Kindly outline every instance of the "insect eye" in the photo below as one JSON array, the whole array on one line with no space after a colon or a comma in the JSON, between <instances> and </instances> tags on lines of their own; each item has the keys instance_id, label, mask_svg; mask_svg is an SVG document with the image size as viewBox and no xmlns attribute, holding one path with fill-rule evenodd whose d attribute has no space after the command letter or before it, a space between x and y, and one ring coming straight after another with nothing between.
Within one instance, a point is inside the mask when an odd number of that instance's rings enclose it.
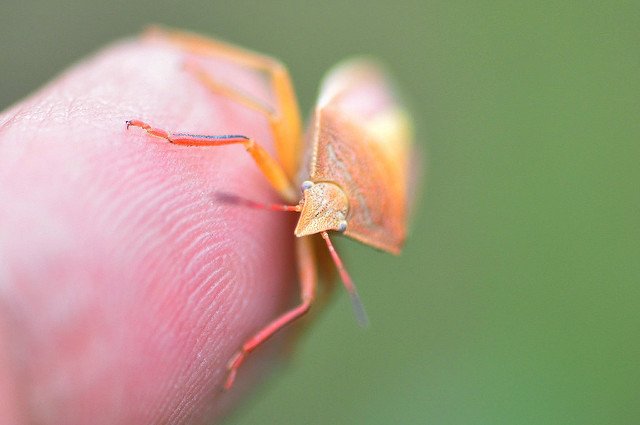
<instances>
[{"instance_id":1,"label":"insect eye","mask_svg":"<svg viewBox=\"0 0 640 425\"><path fill-rule=\"evenodd\" d=\"M347 227L347 222L348 221L344 220L339 223L337 231L341 232L342 233L346 231Z\"/></svg>"},{"instance_id":2,"label":"insect eye","mask_svg":"<svg viewBox=\"0 0 640 425\"><path fill-rule=\"evenodd\" d=\"M310 181L304 181L301 185L301 190L304 191L311 188L313 185L314 187L314 183Z\"/></svg>"}]
</instances>

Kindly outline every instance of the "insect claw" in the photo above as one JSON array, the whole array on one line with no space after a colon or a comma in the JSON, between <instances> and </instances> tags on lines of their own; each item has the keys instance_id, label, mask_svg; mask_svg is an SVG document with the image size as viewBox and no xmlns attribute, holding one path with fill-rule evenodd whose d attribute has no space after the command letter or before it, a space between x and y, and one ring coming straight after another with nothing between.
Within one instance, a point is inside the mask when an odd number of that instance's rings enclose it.
<instances>
[{"instance_id":1,"label":"insect claw","mask_svg":"<svg viewBox=\"0 0 640 425\"><path fill-rule=\"evenodd\" d=\"M231 389L234 383L236 375L237 370L235 369L229 371L223 387L224 390L227 391Z\"/></svg>"},{"instance_id":2,"label":"insect claw","mask_svg":"<svg viewBox=\"0 0 640 425\"><path fill-rule=\"evenodd\" d=\"M231 358L227 364L227 368L228 374L224 384L224 389L227 390L231 389L235 381L238 369L241 365L246 357L247 353L248 352L243 349L234 354Z\"/></svg>"}]
</instances>

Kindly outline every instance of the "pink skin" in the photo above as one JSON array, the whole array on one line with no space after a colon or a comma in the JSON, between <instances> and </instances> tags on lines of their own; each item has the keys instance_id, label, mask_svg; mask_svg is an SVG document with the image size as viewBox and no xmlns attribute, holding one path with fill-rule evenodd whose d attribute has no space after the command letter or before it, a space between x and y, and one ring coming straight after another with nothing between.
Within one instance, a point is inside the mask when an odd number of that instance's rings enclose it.
<instances>
[{"instance_id":1,"label":"pink skin","mask_svg":"<svg viewBox=\"0 0 640 425\"><path fill-rule=\"evenodd\" d=\"M137 128L126 129L125 120L138 118L168 130L207 134L243 134L254 137L270 150L273 143L265 118L209 91L184 68L185 53L160 40L139 40L116 45L81 63L31 97L0 114L0 423L83 424L209 423L223 415L254 384L283 346L272 340L252 354L240 370L235 387L227 393L221 391L226 375L226 364L245 339L292 304L297 291L293 252L294 213L266 211L222 202L214 194L220 191L267 203L281 202L241 146L205 148L174 146ZM265 93L255 76L233 72L205 61L228 80L242 85L247 92Z\"/></svg>"}]
</instances>

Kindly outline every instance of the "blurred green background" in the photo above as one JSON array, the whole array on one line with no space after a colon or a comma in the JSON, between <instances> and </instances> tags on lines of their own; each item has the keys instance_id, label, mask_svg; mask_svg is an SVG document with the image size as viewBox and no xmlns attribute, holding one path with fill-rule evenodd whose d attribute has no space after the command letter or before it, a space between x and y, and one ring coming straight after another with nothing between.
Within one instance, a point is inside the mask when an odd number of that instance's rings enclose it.
<instances>
[{"instance_id":1,"label":"blurred green background","mask_svg":"<svg viewBox=\"0 0 640 425\"><path fill-rule=\"evenodd\" d=\"M320 77L334 62L356 53L370 53L389 63L415 114L419 142L428 156L425 179L414 216L412 233L403 255L397 259L345 240L341 247L368 309L373 325L364 331L356 327L347 298L342 293L306 337L292 366L282 369L229 421L234 424L356 424L424 423L445 424L640 424L640 56L640 4L636 2L599 2L417 1L413 2L335 1L222 2L212 0L191 2L139 1L4 0L0 20L0 107L4 109L83 56L116 39L138 32L146 23L155 22L211 34L281 58L290 68L305 112L312 107Z\"/></svg>"}]
</instances>

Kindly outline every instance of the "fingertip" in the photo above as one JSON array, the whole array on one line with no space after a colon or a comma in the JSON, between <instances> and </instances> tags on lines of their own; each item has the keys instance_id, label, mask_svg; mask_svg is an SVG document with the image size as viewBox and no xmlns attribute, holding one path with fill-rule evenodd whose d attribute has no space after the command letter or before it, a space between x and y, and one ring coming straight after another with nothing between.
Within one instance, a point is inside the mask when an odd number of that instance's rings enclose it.
<instances>
[{"instance_id":1,"label":"fingertip","mask_svg":"<svg viewBox=\"0 0 640 425\"><path fill-rule=\"evenodd\" d=\"M34 418L62 423L81 422L94 414L119 423L139 423L145 419L183 415L214 417L220 415L231 398L218 392L228 377L226 363L244 339L283 309L294 291L291 215L261 211L215 202L214 192L237 193L267 203L278 199L242 148L201 149L175 146L132 126L138 119L163 128L207 134L236 133L248 134L269 146L272 138L265 118L210 92L182 67L186 53L158 38L140 38L113 45L73 68L7 113L0 149L0 184L1 220L8 230L0 235L0 244L11 267L0 271L8 285L4 295L16 302L13 313L25 324L24 345L30 356L18 360L31 389L39 388L38 396L47 401L47 411L31 412ZM264 91L255 75L239 75L246 90ZM252 366L241 370L237 380L247 380L258 371ZM139 400L138 405L121 405L113 394ZM245 382L229 391L244 391ZM70 384L60 388L59 379L67 379Z\"/></svg>"}]
</instances>

